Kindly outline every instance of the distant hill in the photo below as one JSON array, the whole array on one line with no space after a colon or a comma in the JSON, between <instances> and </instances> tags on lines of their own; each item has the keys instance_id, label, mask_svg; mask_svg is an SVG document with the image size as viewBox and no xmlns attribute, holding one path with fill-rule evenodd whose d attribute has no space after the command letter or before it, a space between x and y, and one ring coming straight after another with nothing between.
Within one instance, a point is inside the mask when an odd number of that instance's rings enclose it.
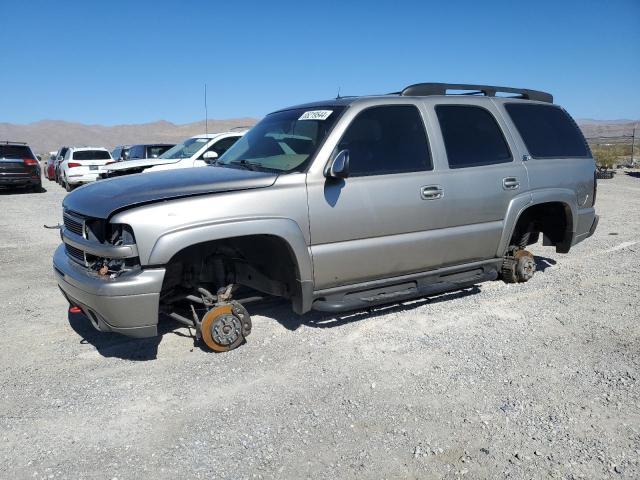
<instances>
[{"instance_id":1,"label":"distant hill","mask_svg":"<svg viewBox=\"0 0 640 480\"><path fill-rule=\"evenodd\" d=\"M79 145L102 146L110 149L120 144L147 143L177 143L190 136L205 133L205 122L201 121L187 124L178 125L163 120L151 123L127 125L106 126L98 125L88 125L57 120L45 120L25 125L5 123L0 123L0 141L6 140L27 142L35 152L40 154L56 150L61 146ZM258 120L251 118L239 118L237 119L215 120L208 120L208 133L226 131L236 127L253 126Z\"/></svg>"},{"instance_id":2,"label":"distant hill","mask_svg":"<svg viewBox=\"0 0 640 480\"><path fill-rule=\"evenodd\" d=\"M79 145L104 146L110 149L120 144L145 143L157 142L176 143L188 137L205 132L205 121L179 125L163 120L151 123L113 126L91 125L54 120L44 120L26 125L6 123L0 123L0 140L24 141L31 145L35 152L42 154L51 151L57 150L60 146ZM576 121L588 139L616 137L632 135L635 122L630 120L604 120L580 119ZM216 120L208 120L208 129L209 133L224 131L237 127L254 125L258 119L248 118ZM635 135L640 136L640 127Z\"/></svg>"},{"instance_id":3,"label":"distant hill","mask_svg":"<svg viewBox=\"0 0 640 480\"><path fill-rule=\"evenodd\" d=\"M632 136L635 124L639 124L636 133L636 137L640 136L640 121L626 120L612 120L608 121L588 119L578 119L577 122L587 139L591 141L610 139L619 139L621 143L625 143L630 142L630 139L624 140L619 137Z\"/></svg>"}]
</instances>

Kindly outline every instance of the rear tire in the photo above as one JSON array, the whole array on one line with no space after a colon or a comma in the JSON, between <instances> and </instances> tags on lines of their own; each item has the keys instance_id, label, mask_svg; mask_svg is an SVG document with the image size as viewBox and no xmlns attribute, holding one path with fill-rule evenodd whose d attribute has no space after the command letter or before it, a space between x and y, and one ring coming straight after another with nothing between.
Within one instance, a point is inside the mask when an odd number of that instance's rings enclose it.
<instances>
[{"instance_id":1,"label":"rear tire","mask_svg":"<svg viewBox=\"0 0 640 480\"><path fill-rule=\"evenodd\" d=\"M73 188L68 182L68 180L64 179L63 181L63 185L65 189L67 192L71 192L73 189Z\"/></svg>"}]
</instances>

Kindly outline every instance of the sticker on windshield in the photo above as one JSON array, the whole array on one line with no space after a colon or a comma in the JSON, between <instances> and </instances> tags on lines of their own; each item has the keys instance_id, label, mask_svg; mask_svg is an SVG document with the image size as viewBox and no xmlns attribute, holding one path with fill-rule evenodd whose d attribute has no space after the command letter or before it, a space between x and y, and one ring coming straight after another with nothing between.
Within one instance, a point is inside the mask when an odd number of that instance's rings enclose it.
<instances>
[{"instance_id":1,"label":"sticker on windshield","mask_svg":"<svg viewBox=\"0 0 640 480\"><path fill-rule=\"evenodd\" d=\"M300 116L298 120L326 120L330 116L333 111L331 110L316 110L312 111L307 111Z\"/></svg>"}]
</instances>

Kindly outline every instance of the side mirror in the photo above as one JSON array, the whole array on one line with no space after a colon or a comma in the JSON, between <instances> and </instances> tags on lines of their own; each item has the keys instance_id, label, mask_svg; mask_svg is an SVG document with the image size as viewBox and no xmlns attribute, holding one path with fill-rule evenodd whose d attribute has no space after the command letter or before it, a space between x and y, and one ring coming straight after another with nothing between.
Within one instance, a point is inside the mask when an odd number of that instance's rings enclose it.
<instances>
[{"instance_id":1,"label":"side mirror","mask_svg":"<svg viewBox=\"0 0 640 480\"><path fill-rule=\"evenodd\" d=\"M325 175L326 177L339 178L343 179L349 177L349 150L341 150L329 163Z\"/></svg>"},{"instance_id":2,"label":"side mirror","mask_svg":"<svg viewBox=\"0 0 640 480\"><path fill-rule=\"evenodd\" d=\"M203 159L206 160L214 160L218 158L218 156L217 152L213 151L208 151L203 154Z\"/></svg>"}]
</instances>

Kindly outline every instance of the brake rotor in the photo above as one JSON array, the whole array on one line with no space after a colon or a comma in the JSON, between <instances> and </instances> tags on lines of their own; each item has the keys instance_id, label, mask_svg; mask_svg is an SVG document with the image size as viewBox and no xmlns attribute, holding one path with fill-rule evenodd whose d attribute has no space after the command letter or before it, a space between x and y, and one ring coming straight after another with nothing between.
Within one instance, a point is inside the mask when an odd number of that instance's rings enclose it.
<instances>
[{"instance_id":1,"label":"brake rotor","mask_svg":"<svg viewBox=\"0 0 640 480\"><path fill-rule=\"evenodd\" d=\"M525 282L531 279L536 271L536 267L535 260L532 254L525 250L521 250L515 253L515 257L517 261L515 270L519 281L521 282Z\"/></svg>"},{"instance_id":2,"label":"brake rotor","mask_svg":"<svg viewBox=\"0 0 640 480\"><path fill-rule=\"evenodd\" d=\"M236 348L243 343L246 336L250 334L251 330L251 320L249 315L245 308L240 304L236 302L232 302L216 306L206 313L202 321L201 328L202 339L209 348L215 351L222 352L228 351Z\"/></svg>"}]
</instances>

